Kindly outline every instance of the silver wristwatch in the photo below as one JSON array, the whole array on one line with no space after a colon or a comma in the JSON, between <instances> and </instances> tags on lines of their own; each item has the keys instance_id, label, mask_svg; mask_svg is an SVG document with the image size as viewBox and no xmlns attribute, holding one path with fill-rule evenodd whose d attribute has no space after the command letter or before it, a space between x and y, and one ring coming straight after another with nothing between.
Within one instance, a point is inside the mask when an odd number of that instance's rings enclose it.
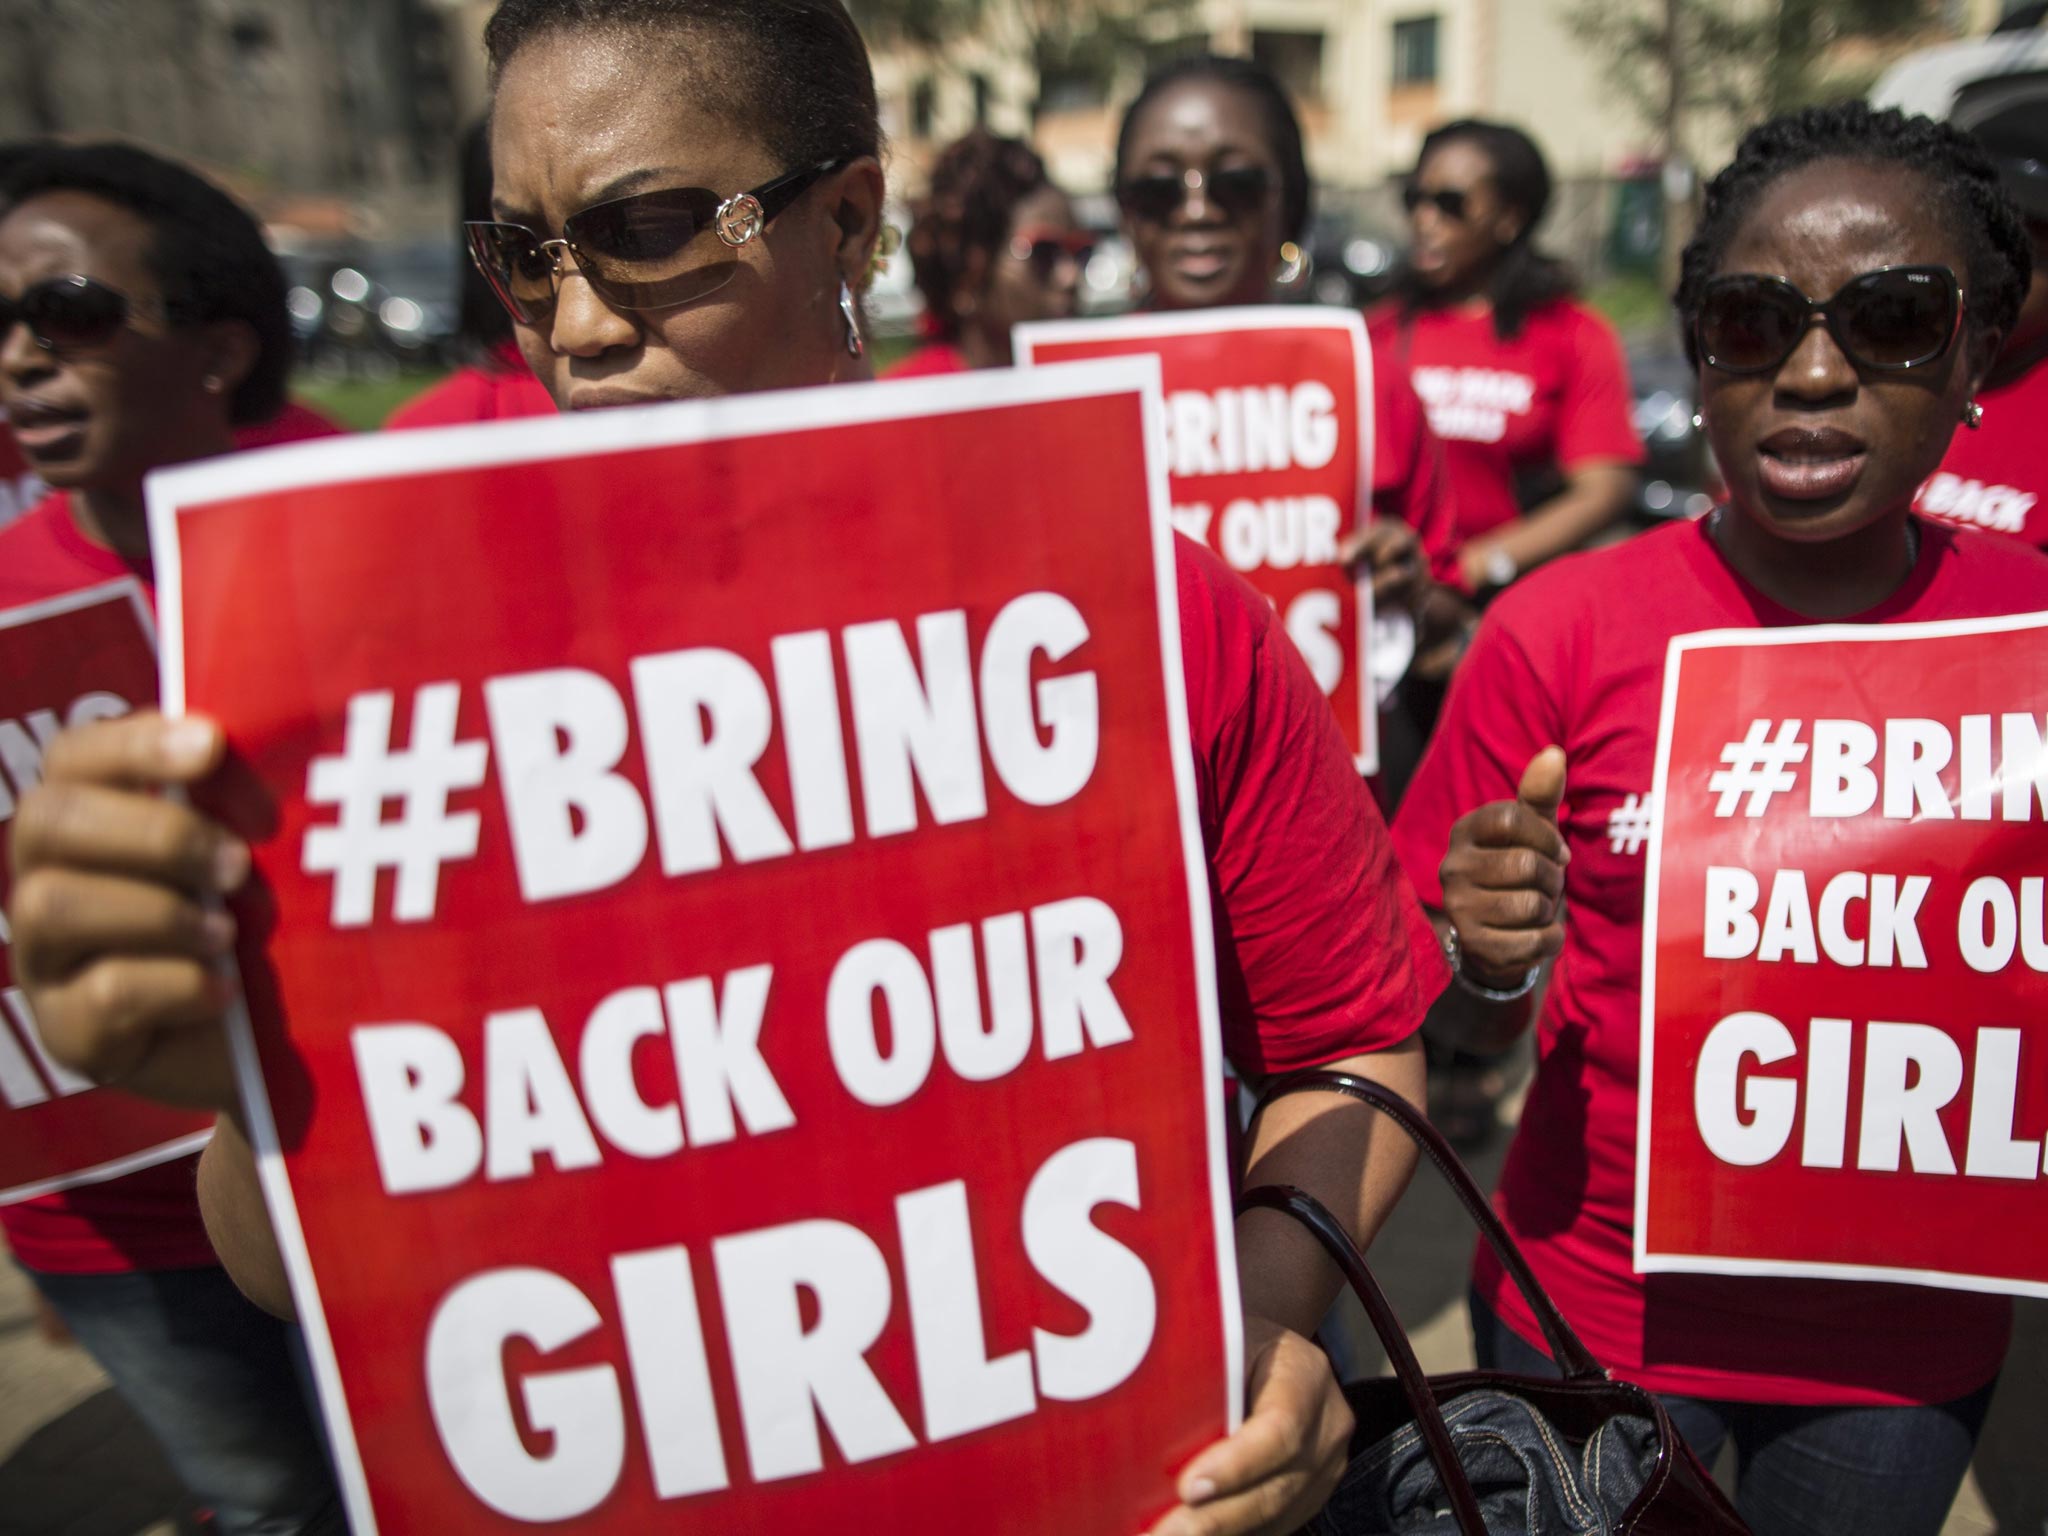
<instances>
[{"instance_id":1,"label":"silver wristwatch","mask_svg":"<svg viewBox=\"0 0 2048 1536\"><path fill-rule=\"evenodd\" d=\"M1444 955L1454 981L1463 991L1484 1001L1499 1003L1516 1001L1527 996L1534 990L1542 969L1540 964L1531 968L1521 982L1512 989L1498 989L1487 986L1470 977L1462 968L1462 948L1455 926L1447 922L1441 940Z\"/></svg>"}]
</instances>

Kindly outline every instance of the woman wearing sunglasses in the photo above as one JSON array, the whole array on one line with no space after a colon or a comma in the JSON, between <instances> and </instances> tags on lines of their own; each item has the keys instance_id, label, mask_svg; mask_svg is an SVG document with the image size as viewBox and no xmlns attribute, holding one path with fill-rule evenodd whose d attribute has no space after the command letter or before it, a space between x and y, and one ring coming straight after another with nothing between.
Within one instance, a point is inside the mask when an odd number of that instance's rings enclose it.
<instances>
[{"instance_id":1,"label":"woman wearing sunglasses","mask_svg":"<svg viewBox=\"0 0 2048 1536\"><path fill-rule=\"evenodd\" d=\"M141 480L152 468L232 450L238 425L276 417L293 351L283 277L249 214L190 172L131 147L54 147L16 161L0 183L0 397L31 467L56 491L0 535L0 607L15 607L129 575L150 581ZM229 1536L322 1529L341 1518L323 1448L298 1385L292 1331L249 1303L219 1265L200 1217L192 1157L1 1208L0 1223L15 1258L162 1444L179 1476ZM94 921L111 920L117 909L96 891L82 898Z\"/></svg>"},{"instance_id":2,"label":"woman wearing sunglasses","mask_svg":"<svg viewBox=\"0 0 2048 1536\"><path fill-rule=\"evenodd\" d=\"M1491 608L1452 688L1440 729L1396 821L1395 844L1445 936L1457 979L1432 1019L1454 1038L1495 1051L1527 1028L1540 965L1563 951L1538 1024L1539 1068L1502 1179L1498 1204L1540 1278L1609 1369L1664 1395L1678 1426L1708 1464L1731 1438L1739 1457L1738 1505L1759 1535L1934 1536L1964 1474L2006 1346L2011 1312L2004 1298L1875 1284L1632 1273L1645 847L1610 835L1610 817L1650 796L1667 643L1676 635L1718 629L1959 619L2048 609L2048 560L2014 542L1918 519L1910 503L1964 419L2018 310L2031 264L2024 231L1980 148L1950 127L1851 104L1797 113L1754 130L1710 187L1676 298L1698 373L1706 432L1727 478L1730 502L1709 516L1555 564L1520 583ZM1471 1302L1481 1364L1547 1371L1533 1319L1482 1255Z\"/></svg>"},{"instance_id":3,"label":"woman wearing sunglasses","mask_svg":"<svg viewBox=\"0 0 2048 1536\"><path fill-rule=\"evenodd\" d=\"M1535 248L1534 236L1551 199L1551 175L1537 146L1520 129L1467 119L1431 132L1404 193L1413 244L1396 298L1371 317L1377 355L1409 373L1442 443L1456 517L1456 583L1466 594L1489 595L1543 562L1579 546L1623 514L1633 497L1643 449L1633 427L1628 381L1618 340L1609 324L1574 298L1569 273Z\"/></svg>"},{"instance_id":4,"label":"woman wearing sunglasses","mask_svg":"<svg viewBox=\"0 0 2048 1536\"><path fill-rule=\"evenodd\" d=\"M1174 62L1150 78L1123 118L1116 151L1116 190L1148 308L1182 310L1267 303L1308 228L1313 197L1300 124L1286 93L1268 69L1250 60L1201 55ZM1431 577L1449 575L1454 524L1439 452L1412 389L1392 369L1374 368L1373 522L1347 546L1372 572L1377 603L1416 615L1424 666L1445 635Z\"/></svg>"},{"instance_id":5,"label":"woman wearing sunglasses","mask_svg":"<svg viewBox=\"0 0 2048 1536\"><path fill-rule=\"evenodd\" d=\"M1025 144L976 129L944 151L933 168L928 192L917 208L907 244L917 283L926 301L927 342L888 373L892 377L926 376L1013 364L1012 327L1021 322L1069 318L1076 314L1080 281L1095 244L1093 236L1079 227L1067 196L1051 182L1039 157Z\"/></svg>"},{"instance_id":6,"label":"woman wearing sunglasses","mask_svg":"<svg viewBox=\"0 0 2048 1536\"><path fill-rule=\"evenodd\" d=\"M883 196L873 84L861 39L837 0L505 0L490 23L495 221L472 229L475 253L514 316L522 354L564 409L867 379L855 297L877 243ZM1422 1078L1413 1033L1441 978L1440 959L1321 696L1265 602L1194 545L1178 552L1184 664L1220 933L1227 1051L1248 1077L1336 1061L1414 1096ZM144 717L62 737L15 831L17 963L54 1049L92 1074L225 1112L200 1180L216 1242L239 1280L282 1312L291 1305L237 1112L206 955L219 951L189 894L234 890L248 873L247 851L215 823L137 790L204 777L223 752L209 725ZM1311 1237L1261 1212L1239 1224L1249 1360L1246 1427L1184 1467L1161 1536L1296 1530L1321 1503L1343 1467L1351 1418L1323 1357L1308 1340L1338 1284ZM1250 1151L1253 1179L1309 1186L1369 1233L1396 1199L1414 1160L1335 1098L1265 1116ZM128 915L116 928L79 915L87 885L118 897Z\"/></svg>"}]
</instances>

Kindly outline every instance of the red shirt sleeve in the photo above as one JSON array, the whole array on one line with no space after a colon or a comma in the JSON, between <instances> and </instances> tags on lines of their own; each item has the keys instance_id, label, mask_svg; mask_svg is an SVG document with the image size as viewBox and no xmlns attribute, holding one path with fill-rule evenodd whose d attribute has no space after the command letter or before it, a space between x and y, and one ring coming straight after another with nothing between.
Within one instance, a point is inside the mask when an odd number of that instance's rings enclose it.
<instances>
[{"instance_id":1,"label":"red shirt sleeve","mask_svg":"<svg viewBox=\"0 0 2048 1536\"><path fill-rule=\"evenodd\" d=\"M1392 829L1392 841L1402 869L1425 905L1442 907L1440 870L1453 824L1464 815L1491 802L1513 798L1528 762L1546 746L1566 743L1565 720L1559 696L1565 691L1557 666L1533 658L1514 620L1528 606L1523 587L1516 587L1490 609L1456 674L1433 738L1402 801Z\"/></svg>"},{"instance_id":2,"label":"red shirt sleeve","mask_svg":"<svg viewBox=\"0 0 2048 1536\"><path fill-rule=\"evenodd\" d=\"M1644 463L1646 454L1633 423L1632 397L1625 361L1618 336L1605 320L1588 309L1574 308L1569 366L1560 400L1555 449L1558 464L1565 470L1596 462Z\"/></svg>"},{"instance_id":3,"label":"red shirt sleeve","mask_svg":"<svg viewBox=\"0 0 2048 1536\"><path fill-rule=\"evenodd\" d=\"M1375 409L1373 500L1374 516L1404 521L1416 530L1434 578L1440 582L1456 578L1458 541L1441 444L1432 431L1419 398L1405 375L1375 359L1374 375Z\"/></svg>"},{"instance_id":4,"label":"red shirt sleeve","mask_svg":"<svg viewBox=\"0 0 2048 1536\"><path fill-rule=\"evenodd\" d=\"M1227 1056L1238 1072L1253 1079L1395 1046L1412 1034L1447 979L1432 930L1392 856L1384 824L1342 741L1334 716L1267 602L1205 549L1177 538L1183 648L1201 813L1217 935L1217 972Z\"/></svg>"}]
</instances>

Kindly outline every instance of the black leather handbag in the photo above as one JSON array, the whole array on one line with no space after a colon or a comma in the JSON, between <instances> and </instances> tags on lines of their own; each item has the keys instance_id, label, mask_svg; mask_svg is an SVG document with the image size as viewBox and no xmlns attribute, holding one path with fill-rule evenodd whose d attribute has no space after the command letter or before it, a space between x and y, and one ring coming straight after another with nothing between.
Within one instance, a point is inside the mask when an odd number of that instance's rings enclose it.
<instances>
[{"instance_id":1,"label":"black leather handbag","mask_svg":"<svg viewBox=\"0 0 2048 1536\"><path fill-rule=\"evenodd\" d=\"M1442 1173L1532 1308L1563 1376L1559 1381L1477 1370L1426 1378L1391 1306L1345 1227L1311 1195L1288 1185L1246 1190L1237 1209L1270 1208L1290 1214L1315 1234L1356 1293L1387 1352L1395 1376L1345 1388L1356 1422L1345 1479L1305 1536L1591 1536L1742 1536L1748 1529L1678 1434L1654 1394L1608 1377L1544 1291L1493 1209L1441 1135L1401 1097L1373 1081L1319 1070L1283 1077L1266 1090L1260 1109L1283 1096L1309 1091L1338 1092L1370 1104L1401 1127Z\"/></svg>"}]
</instances>

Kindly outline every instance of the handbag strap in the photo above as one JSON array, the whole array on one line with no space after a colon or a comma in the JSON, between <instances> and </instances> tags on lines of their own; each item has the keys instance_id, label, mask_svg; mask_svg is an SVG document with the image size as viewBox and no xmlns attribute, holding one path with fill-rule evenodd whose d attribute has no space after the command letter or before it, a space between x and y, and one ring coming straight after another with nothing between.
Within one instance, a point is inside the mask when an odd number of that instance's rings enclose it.
<instances>
[{"instance_id":1,"label":"handbag strap","mask_svg":"<svg viewBox=\"0 0 2048 1536\"><path fill-rule=\"evenodd\" d=\"M1267 1185L1248 1190L1236 1202L1239 1215L1252 1208L1268 1208L1290 1215L1310 1230L1337 1264L1364 1307L1385 1348L1463 1536L1489 1536L1482 1515L1429 1382L1391 1306L1345 1227L1313 1196L1291 1185Z\"/></svg>"},{"instance_id":2,"label":"handbag strap","mask_svg":"<svg viewBox=\"0 0 2048 1536\"><path fill-rule=\"evenodd\" d=\"M1315 1069L1287 1075L1272 1082L1259 1102L1258 1113L1279 1098L1302 1092L1321 1091L1341 1093L1368 1104L1394 1120L1441 1173L1529 1305L1549 1343L1552 1357L1567 1379L1605 1381L1608 1375L1570 1326L1537 1279L1491 1205L1442 1135L1406 1100L1381 1084L1350 1074Z\"/></svg>"}]
</instances>

